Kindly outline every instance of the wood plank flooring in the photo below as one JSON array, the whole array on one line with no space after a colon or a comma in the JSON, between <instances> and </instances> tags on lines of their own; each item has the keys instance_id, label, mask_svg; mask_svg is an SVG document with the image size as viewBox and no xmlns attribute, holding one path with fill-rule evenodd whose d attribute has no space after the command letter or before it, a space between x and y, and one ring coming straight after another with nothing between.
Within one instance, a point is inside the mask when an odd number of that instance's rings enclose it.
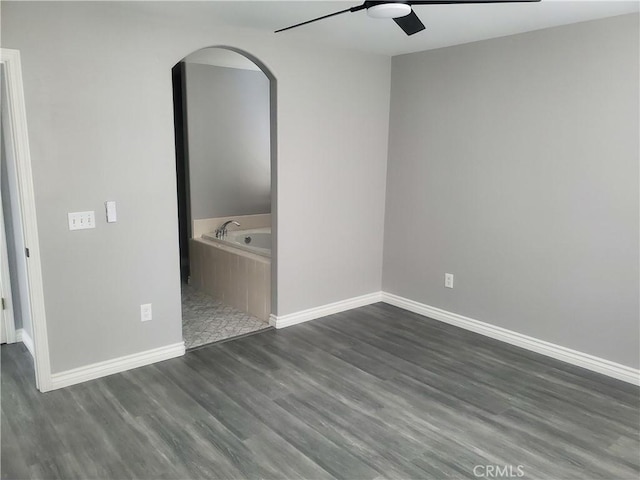
<instances>
[{"instance_id":1,"label":"wood plank flooring","mask_svg":"<svg viewBox=\"0 0 640 480\"><path fill-rule=\"evenodd\" d=\"M44 394L35 391L31 358L22 345L2 345L1 436L1 478L22 479L245 479L357 479L488 478L486 465L507 468L515 479L521 471L525 478L637 479L640 474L640 393L636 387L386 305L376 304L277 331L269 331L187 353L184 357Z\"/></svg>"}]
</instances>

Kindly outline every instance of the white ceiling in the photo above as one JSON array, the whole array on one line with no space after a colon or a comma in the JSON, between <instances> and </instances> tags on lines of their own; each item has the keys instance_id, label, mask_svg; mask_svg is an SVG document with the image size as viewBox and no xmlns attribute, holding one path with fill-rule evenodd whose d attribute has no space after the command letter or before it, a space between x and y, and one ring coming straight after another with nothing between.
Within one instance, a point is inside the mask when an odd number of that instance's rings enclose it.
<instances>
[{"instance_id":1,"label":"white ceiling","mask_svg":"<svg viewBox=\"0 0 640 480\"><path fill-rule=\"evenodd\" d=\"M295 40L309 40L337 46L388 55L395 55L437 48L557 26L630 13L639 11L640 0L543 0L538 3L523 3L460 5L437 5L415 6L415 10L427 29L409 37L390 19L372 19L364 12L347 13L277 34ZM165 7L179 16L179 10L195 8L213 23L256 29L268 32L340 10L361 4L362 0L318 1L311 0L297 1L244 1L234 1L178 2L162 2ZM147 2L140 2L140 8Z\"/></svg>"}]
</instances>

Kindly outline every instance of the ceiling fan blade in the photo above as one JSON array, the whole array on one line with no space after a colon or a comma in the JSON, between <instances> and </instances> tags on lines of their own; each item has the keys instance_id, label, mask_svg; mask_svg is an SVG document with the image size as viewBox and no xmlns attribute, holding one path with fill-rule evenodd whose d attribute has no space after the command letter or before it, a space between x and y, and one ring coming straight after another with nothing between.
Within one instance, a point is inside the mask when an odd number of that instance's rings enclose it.
<instances>
[{"instance_id":1,"label":"ceiling fan blade","mask_svg":"<svg viewBox=\"0 0 640 480\"><path fill-rule=\"evenodd\" d=\"M425 29L424 25L413 10L412 10L410 14L402 17L394 18L394 20L398 26L400 26L405 33L409 36L414 34Z\"/></svg>"},{"instance_id":2,"label":"ceiling fan blade","mask_svg":"<svg viewBox=\"0 0 640 480\"><path fill-rule=\"evenodd\" d=\"M328 18L342 14L348 12L355 12L361 10L365 8L365 4L360 5L326 15L310 20L303 22L284 28L275 31L274 33L277 33L291 29L311 23Z\"/></svg>"},{"instance_id":3,"label":"ceiling fan blade","mask_svg":"<svg viewBox=\"0 0 640 480\"><path fill-rule=\"evenodd\" d=\"M412 5L438 5L459 4L463 4L506 3L522 3L535 2L539 2L542 0L409 0L405 3Z\"/></svg>"}]
</instances>

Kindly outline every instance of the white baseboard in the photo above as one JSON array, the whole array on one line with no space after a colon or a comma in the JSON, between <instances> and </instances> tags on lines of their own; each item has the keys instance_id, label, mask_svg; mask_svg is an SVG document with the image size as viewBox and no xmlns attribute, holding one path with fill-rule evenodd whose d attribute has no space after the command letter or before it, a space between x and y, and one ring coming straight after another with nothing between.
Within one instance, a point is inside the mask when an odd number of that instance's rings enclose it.
<instances>
[{"instance_id":1,"label":"white baseboard","mask_svg":"<svg viewBox=\"0 0 640 480\"><path fill-rule=\"evenodd\" d=\"M185 351L184 342L178 343L146 351L92 364L58 373L51 375L51 386L50 390L54 390L117 373L177 357L184 355Z\"/></svg>"},{"instance_id":2,"label":"white baseboard","mask_svg":"<svg viewBox=\"0 0 640 480\"><path fill-rule=\"evenodd\" d=\"M375 303L382 301L382 296L381 292L377 292L368 294L321 306L281 316L270 315L269 324L279 329L287 327L333 314Z\"/></svg>"},{"instance_id":3,"label":"white baseboard","mask_svg":"<svg viewBox=\"0 0 640 480\"><path fill-rule=\"evenodd\" d=\"M593 371L636 385L640 385L640 370L541 340L467 317L450 312L386 292L377 292L281 316L270 315L269 324L279 329L356 308L379 302L384 302L421 315L468 330ZM51 378L51 390L57 389L184 355L185 351L184 342L166 346L54 374ZM18 341L22 341L33 355L33 341L21 328L16 333Z\"/></svg>"},{"instance_id":4,"label":"white baseboard","mask_svg":"<svg viewBox=\"0 0 640 480\"><path fill-rule=\"evenodd\" d=\"M22 328L17 330L16 331L16 342L22 342L30 353L33 358L34 356L34 344L32 339L28 333Z\"/></svg>"},{"instance_id":5,"label":"white baseboard","mask_svg":"<svg viewBox=\"0 0 640 480\"><path fill-rule=\"evenodd\" d=\"M389 293L383 292L381 296L383 302L390 304L409 311L489 337L584 368L596 372L633 384L640 385L640 370L623 365L585 353L574 350L483 322L411 300Z\"/></svg>"}]
</instances>

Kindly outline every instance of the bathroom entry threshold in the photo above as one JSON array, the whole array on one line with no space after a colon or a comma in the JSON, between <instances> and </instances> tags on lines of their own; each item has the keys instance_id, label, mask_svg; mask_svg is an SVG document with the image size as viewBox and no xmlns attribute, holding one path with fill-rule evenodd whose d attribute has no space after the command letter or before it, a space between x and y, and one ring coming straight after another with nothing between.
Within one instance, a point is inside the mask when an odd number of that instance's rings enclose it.
<instances>
[{"instance_id":1,"label":"bathroom entry threshold","mask_svg":"<svg viewBox=\"0 0 640 480\"><path fill-rule=\"evenodd\" d=\"M256 335L269 331L276 329L272 326L267 325L266 327L259 330L254 331L227 338L226 338L196 346L190 348L186 348L187 353L202 349L208 347L232 341L237 340Z\"/></svg>"},{"instance_id":2,"label":"bathroom entry threshold","mask_svg":"<svg viewBox=\"0 0 640 480\"><path fill-rule=\"evenodd\" d=\"M247 313L225 304L190 285L182 284L182 332L186 350L218 342L271 328L268 323Z\"/></svg>"}]
</instances>

